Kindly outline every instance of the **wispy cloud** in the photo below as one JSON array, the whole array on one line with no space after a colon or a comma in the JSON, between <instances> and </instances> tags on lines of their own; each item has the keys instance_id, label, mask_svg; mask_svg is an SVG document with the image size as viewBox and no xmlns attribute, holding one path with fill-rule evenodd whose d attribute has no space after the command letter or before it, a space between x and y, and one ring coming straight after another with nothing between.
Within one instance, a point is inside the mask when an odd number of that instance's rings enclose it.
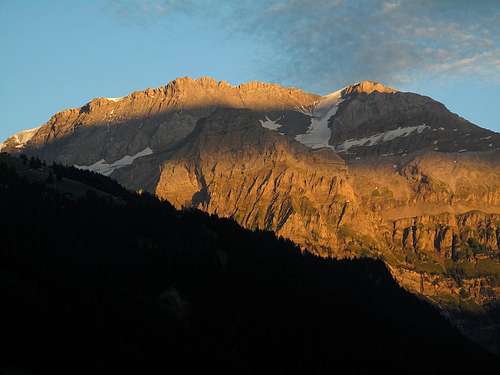
<instances>
[{"instance_id":1,"label":"wispy cloud","mask_svg":"<svg viewBox=\"0 0 500 375\"><path fill-rule=\"evenodd\" d=\"M109 11L120 19L121 22L142 26L146 26L162 18L175 16L181 13L192 14L196 9L197 0L117 0L108 0L106 6Z\"/></svg>"},{"instance_id":2,"label":"wispy cloud","mask_svg":"<svg viewBox=\"0 0 500 375\"><path fill-rule=\"evenodd\" d=\"M382 5L383 13L389 13L396 10L400 5L401 4L397 1L384 1Z\"/></svg>"},{"instance_id":3,"label":"wispy cloud","mask_svg":"<svg viewBox=\"0 0 500 375\"><path fill-rule=\"evenodd\" d=\"M500 79L500 8L496 0L278 0L242 0L238 1L190 0L132 0L126 1L112 0L115 12L140 17L170 17L182 12L191 16L204 18L215 27L222 25L231 33L238 33L254 37L258 43L265 44L274 51L272 57L267 56L261 60L261 69L272 69L274 79L291 84L305 85L319 90L338 86L363 79L373 79L396 85L422 79L441 79L445 80L467 74L489 79L498 83Z\"/></svg>"}]
</instances>

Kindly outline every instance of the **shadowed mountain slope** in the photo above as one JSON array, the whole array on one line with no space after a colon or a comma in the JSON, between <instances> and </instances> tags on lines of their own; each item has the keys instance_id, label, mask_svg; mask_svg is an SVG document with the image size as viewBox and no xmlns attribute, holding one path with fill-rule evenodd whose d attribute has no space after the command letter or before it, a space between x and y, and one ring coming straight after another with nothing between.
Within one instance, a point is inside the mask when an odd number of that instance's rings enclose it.
<instances>
[{"instance_id":1,"label":"shadowed mountain slope","mask_svg":"<svg viewBox=\"0 0 500 375\"><path fill-rule=\"evenodd\" d=\"M1 215L2 240L0 270L3 306L0 326L6 346L3 351L5 366L43 373L75 373L161 370L230 369L245 373L259 373L270 370L285 373L332 371L339 368L338 359L347 360L348 372L368 370L358 359L390 359L399 371L412 372L414 362L439 360L448 370L473 359L494 359L458 333L436 309L398 286L383 263L377 260L327 260L302 252L292 243L268 232L244 230L232 220L222 219L194 210L180 211L148 194L139 195L127 191L108 178L85 171L59 166L47 167L37 163L0 156L0 208L9 215ZM88 187L83 195L71 189L72 183Z\"/></svg>"}]
</instances>

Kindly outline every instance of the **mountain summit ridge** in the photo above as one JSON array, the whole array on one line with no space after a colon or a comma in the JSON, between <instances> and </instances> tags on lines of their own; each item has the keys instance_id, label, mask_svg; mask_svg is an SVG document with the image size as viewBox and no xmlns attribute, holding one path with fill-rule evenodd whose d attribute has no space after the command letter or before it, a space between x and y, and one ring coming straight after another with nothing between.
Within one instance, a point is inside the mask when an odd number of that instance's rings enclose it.
<instances>
[{"instance_id":1,"label":"mountain summit ridge","mask_svg":"<svg viewBox=\"0 0 500 375\"><path fill-rule=\"evenodd\" d=\"M370 80L363 80L356 83L349 85L342 89L342 96L344 97L349 96L355 94L360 94L362 93L367 94L371 94L372 92L389 93L396 93L400 91L385 85L379 82Z\"/></svg>"},{"instance_id":2,"label":"mountain summit ridge","mask_svg":"<svg viewBox=\"0 0 500 375\"><path fill-rule=\"evenodd\" d=\"M344 87L334 92L323 95L309 93L299 88L284 86L277 83L270 83L254 80L243 83L237 85L233 85L224 80L217 80L209 76L202 76L196 79L186 76L169 81L167 84L154 88L147 88L143 90L135 91L121 97L96 97L91 99L79 107L66 108L54 114L51 118L55 116L61 116L67 113L78 112L95 109L101 105L106 105L106 102L118 103L122 101L140 97L144 94L149 97L154 97L155 93L162 93L166 96L174 96L188 89L195 87L203 89L225 89L246 91L250 91L264 89L271 89L284 90L292 93L296 92L314 96L318 101L331 95L338 93L342 96L351 95L355 93L370 93L374 91L381 92L397 92L397 90L388 87L376 81L364 80ZM20 136L29 132L31 136L35 134L37 130L44 125L30 129L21 130L8 137L1 145L10 149L17 147L20 148L31 138L16 143L13 137ZM15 146L9 145L7 141L14 141Z\"/></svg>"}]
</instances>

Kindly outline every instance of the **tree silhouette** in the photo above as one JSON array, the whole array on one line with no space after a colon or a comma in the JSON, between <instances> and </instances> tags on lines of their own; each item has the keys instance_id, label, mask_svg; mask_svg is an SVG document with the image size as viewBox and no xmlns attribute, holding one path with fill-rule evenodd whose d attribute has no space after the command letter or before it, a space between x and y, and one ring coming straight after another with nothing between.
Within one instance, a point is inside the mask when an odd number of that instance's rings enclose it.
<instances>
[{"instance_id":1,"label":"tree silhouette","mask_svg":"<svg viewBox=\"0 0 500 375\"><path fill-rule=\"evenodd\" d=\"M449 370L461 358L490 358L483 351L460 335L434 307L398 287L382 261L369 259L349 260L321 259L302 251L296 245L269 232L244 230L232 220L193 210L179 211L148 193L137 194L126 190L114 181L103 176L55 164L51 168L56 177L77 180L89 186L89 193L80 198L70 196L42 183L31 183L17 174L15 169L0 162L0 226L1 230L0 267L2 314L0 325L3 341L10 343L3 353L9 365L42 373L83 373L133 371L140 373L207 370L230 368L232 372L321 373L339 371L338 359L348 360L349 372L359 372L367 369L358 359L400 359L405 361L402 370L422 359L439 360ZM106 192L120 199L112 200L97 192Z\"/></svg>"}]
</instances>

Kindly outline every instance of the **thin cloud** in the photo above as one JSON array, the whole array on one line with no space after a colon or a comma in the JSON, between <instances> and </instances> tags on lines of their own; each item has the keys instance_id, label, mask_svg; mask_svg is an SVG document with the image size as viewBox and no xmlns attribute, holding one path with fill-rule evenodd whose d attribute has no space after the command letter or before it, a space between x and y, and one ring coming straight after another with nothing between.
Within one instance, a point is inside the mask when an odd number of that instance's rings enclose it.
<instances>
[{"instance_id":1,"label":"thin cloud","mask_svg":"<svg viewBox=\"0 0 500 375\"><path fill-rule=\"evenodd\" d=\"M238 33L255 38L256 42L266 46L273 51L272 57L267 55L259 60L261 69L272 73L272 79L289 84L308 87L318 90L339 86L364 79L372 79L395 85L423 79L448 79L468 74L498 82L500 75L500 8L497 1L434 0L241 0L237 2L205 0L178 1L174 0L133 0L125 1L113 0L116 12L141 17L150 16L171 17L177 13L183 13L207 22L212 22L213 27L226 27L228 34Z\"/></svg>"},{"instance_id":2,"label":"thin cloud","mask_svg":"<svg viewBox=\"0 0 500 375\"><path fill-rule=\"evenodd\" d=\"M191 14L196 10L197 0L114 0L108 0L105 7L112 15L125 24L145 27L166 17L172 17L181 14Z\"/></svg>"},{"instance_id":3,"label":"thin cloud","mask_svg":"<svg viewBox=\"0 0 500 375\"><path fill-rule=\"evenodd\" d=\"M386 1L384 2L383 3L383 13L389 13L397 9L400 5L400 3L398 2L394 2Z\"/></svg>"}]
</instances>

